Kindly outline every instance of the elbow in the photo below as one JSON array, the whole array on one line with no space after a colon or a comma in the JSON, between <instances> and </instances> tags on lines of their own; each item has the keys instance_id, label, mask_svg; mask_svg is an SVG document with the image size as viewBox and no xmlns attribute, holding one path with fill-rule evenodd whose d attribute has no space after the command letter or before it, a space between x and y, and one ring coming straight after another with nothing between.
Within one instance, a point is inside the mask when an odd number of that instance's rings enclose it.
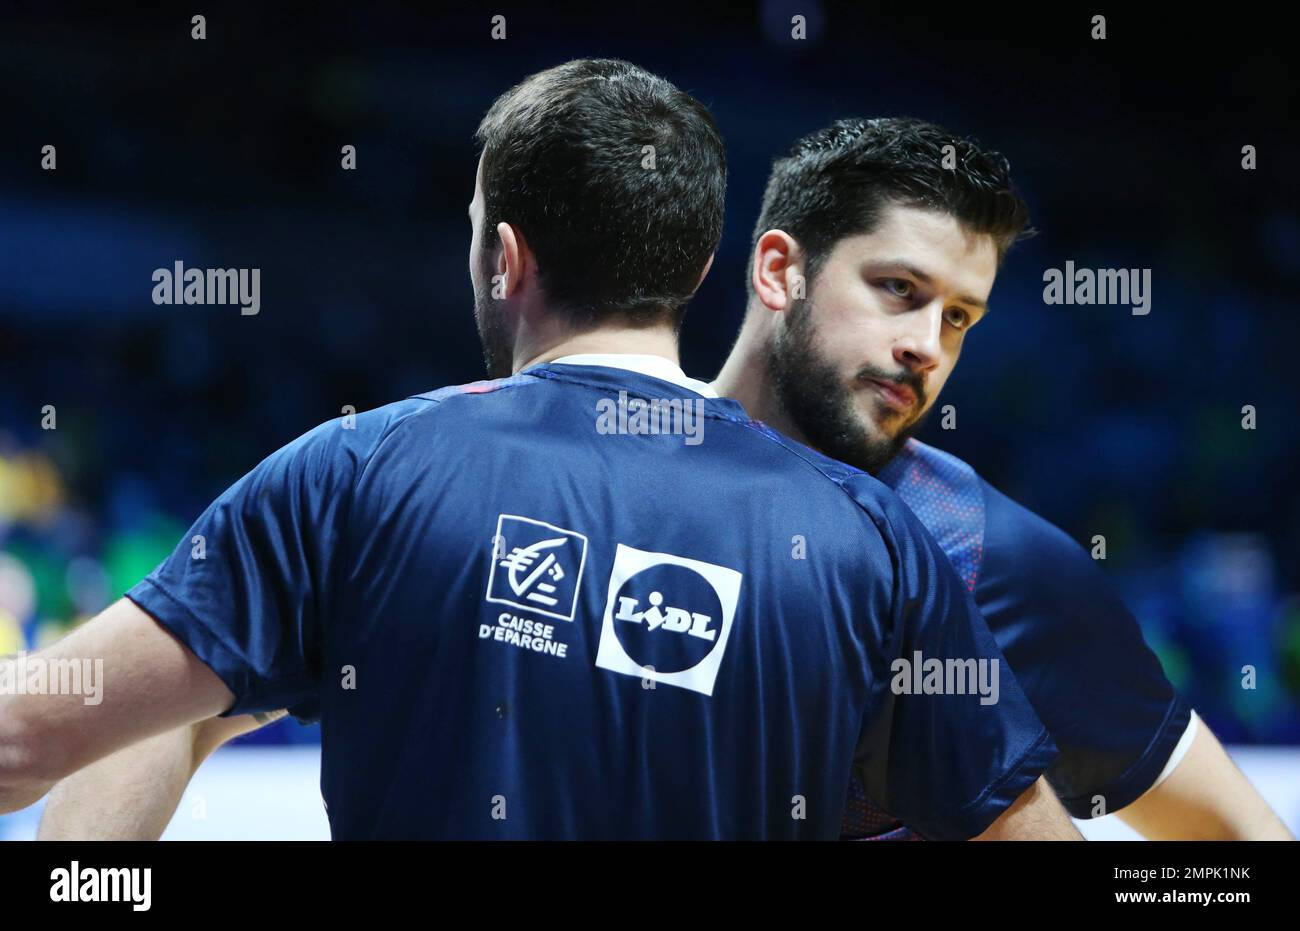
<instances>
[{"instance_id":1,"label":"elbow","mask_svg":"<svg viewBox=\"0 0 1300 931\"><path fill-rule=\"evenodd\" d=\"M58 742L43 735L39 723L26 720L12 698L0 698L0 814L20 810L39 800L63 774Z\"/></svg>"},{"instance_id":2,"label":"elbow","mask_svg":"<svg viewBox=\"0 0 1300 931\"><path fill-rule=\"evenodd\" d=\"M6 737L0 739L0 814L5 814L25 808L39 798L39 794L32 797L36 789L35 768L28 750Z\"/></svg>"}]
</instances>

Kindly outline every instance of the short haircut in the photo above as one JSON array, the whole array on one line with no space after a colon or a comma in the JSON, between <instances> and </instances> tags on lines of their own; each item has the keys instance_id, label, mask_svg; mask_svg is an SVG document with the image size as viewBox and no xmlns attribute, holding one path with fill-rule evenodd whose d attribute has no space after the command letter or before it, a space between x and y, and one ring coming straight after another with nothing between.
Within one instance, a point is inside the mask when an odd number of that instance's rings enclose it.
<instances>
[{"instance_id":1,"label":"short haircut","mask_svg":"<svg viewBox=\"0 0 1300 931\"><path fill-rule=\"evenodd\" d=\"M550 304L567 312L575 325L590 326L616 314L637 327L665 321L678 325L722 234L726 180L725 147L706 106L667 81L624 61L582 58L533 75L497 98L475 133L483 155L484 246L496 245L496 224L504 221L519 229L537 258L540 282Z\"/></svg>"},{"instance_id":2,"label":"short haircut","mask_svg":"<svg viewBox=\"0 0 1300 931\"><path fill-rule=\"evenodd\" d=\"M845 237L872 232L886 207L894 204L932 209L950 214L971 231L993 237L999 263L1016 240L1027 234L1028 207L1012 187L1009 162L1001 155L932 123L912 118L843 119L797 140L788 155L774 162L751 246L751 257L760 237L768 230L779 229L794 237L806 255L805 273L810 284L837 243Z\"/></svg>"}]
</instances>

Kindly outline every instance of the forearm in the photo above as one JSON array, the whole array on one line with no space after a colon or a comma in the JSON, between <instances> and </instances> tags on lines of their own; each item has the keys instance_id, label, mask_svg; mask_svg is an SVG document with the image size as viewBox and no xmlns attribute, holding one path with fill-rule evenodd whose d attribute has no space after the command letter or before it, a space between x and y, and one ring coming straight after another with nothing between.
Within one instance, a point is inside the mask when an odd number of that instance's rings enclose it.
<instances>
[{"instance_id":1,"label":"forearm","mask_svg":"<svg viewBox=\"0 0 1300 931\"><path fill-rule=\"evenodd\" d=\"M1235 790L1227 790L1230 794L1221 799L1180 798L1177 792L1171 794L1158 789L1118 813L1121 819L1148 840L1295 840L1290 831L1244 777Z\"/></svg>"},{"instance_id":2,"label":"forearm","mask_svg":"<svg viewBox=\"0 0 1300 931\"><path fill-rule=\"evenodd\" d=\"M39 840L157 840L170 821L198 764L194 746L197 727L192 725L149 738L102 759L64 779L52 791L43 814L38 834Z\"/></svg>"},{"instance_id":3,"label":"forearm","mask_svg":"<svg viewBox=\"0 0 1300 931\"><path fill-rule=\"evenodd\" d=\"M1150 840L1293 840L1290 831L1239 769L1203 722L1198 722L1198 731L1186 755L1168 777L1148 791L1136 801L1118 812L1120 818Z\"/></svg>"},{"instance_id":4,"label":"forearm","mask_svg":"<svg viewBox=\"0 0 1300 931\"><path fill-rule=\"evenodd\" d=\"M214 718L149 738L96 762L60 782L51 793L38 831L38 840L158 840L173 817L194 774L207 756L227 741L285 715L282 711L230 718Z\"/></svg>"},{"instance_id":5,"label":"forearm","mask_svg":"<svg viewBox=\"0 0 1300 931\"><path fill-rule=\"evenodd\" d=\"M0 812L15 810L35 802L58 781L118 751L146 739L211 718L230 707L235 698L219 677L173 636L128 599L121 599L54 645L18 661L29 670L59 671L59 687L0 695ZM0 660L11 665L2 671L11 682L23 672L10 661Z\"/></svg>"},{"instance_id":6,"label":"forearm","mask_svg":"<svg viewBox=\"0 0 1300 931\"><path fill-rule=\"evenodd\" d=\"M40 767L36 748L38 739L22 716L13 710L17 700L12 696L0 694L0 814L21 810L38 801L54 783L56 776ZM0 658L0 666L13 659L7 656ZM0 676L7 672L0 668Z\"/></svg>"},{"instance_id":7,"label":"forearm","mask_svg":"<svg viewBox=\"0 0 1300 931\"><path fill-rule=\"evenodd\" d=\"M53 784L52 780L45 779L33 780L28 779L16 780L0 777L0 815L21 810L34 804L48 792ZM0 774L6 769L6 764L0 761Z\"/></svg>"}]
</instances>

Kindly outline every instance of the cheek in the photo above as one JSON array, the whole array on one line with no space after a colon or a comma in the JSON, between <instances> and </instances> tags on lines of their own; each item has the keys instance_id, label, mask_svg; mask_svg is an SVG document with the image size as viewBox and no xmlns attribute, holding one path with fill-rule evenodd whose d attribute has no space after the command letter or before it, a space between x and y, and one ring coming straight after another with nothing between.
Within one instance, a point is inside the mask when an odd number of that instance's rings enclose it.
<instances>
[{"instance_id":1,"label":"cheek","mask_svg":"<svg viewBox=\"0 0 1300 931\"><path fill-rule=\"evenodd\" d=\"M930 374L926 384L927 398L926 411L934 405L945 385L955 366L957 359L956 354L947 357L942 365Z\"/></svg>"},{"instance_id":2,"label":"cheek","mask_svg":"<svg viewBox=\"0 0 1300 931\"><path fill-rule=\"evenodd\" d=\"M858 325L835 320L828 320L816 326L813 343L817 356L837 372L846 375L854 373L860 368L866 343L866 336Z\"/></svg>"},{"instance_id":3,"label":"cheek","mask_svg":"<svg viewBox=\"0 0 1300 931\"><path fill-rule=\"evenodd\" d=\"M481 266L477 236L475 235L471 240L468 258L468 264L471 281L476 290L481 287Z\"/></svg>"},{"instance_id":4,"label":"cheek","mask_svg":"<svg viewBox=\"0 0 1300 931\"><path fill-rule=\"evenodd\" d=\"M878 292L855 276L846 274L822 279L812 298L814 306L814 323L818 329L818 343L826 358L836 360L842 368L857 370L864 362L883 367L890 367L891 346L896 325Z\"/></svg>"},{"instance_id":5,"label":"cheek","mask_svg":"<svg viewBox=\"0 0 1300 931\"><path fill-rule=\"evenodd\" d=\"M817 349L827 359L857 366L871 351L873 342L881 332L869 308L860 300L855 300L853 295L839 290L833 299L827 292L831 289L822 289L814 296L811 323L815 330Z\"/></svg>"}]
</instances>

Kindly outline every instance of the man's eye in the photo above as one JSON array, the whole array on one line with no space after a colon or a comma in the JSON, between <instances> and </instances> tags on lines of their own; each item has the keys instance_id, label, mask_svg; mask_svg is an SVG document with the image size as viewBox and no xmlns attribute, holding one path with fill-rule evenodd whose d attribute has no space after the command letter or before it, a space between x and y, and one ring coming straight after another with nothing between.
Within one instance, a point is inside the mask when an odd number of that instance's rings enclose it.
<instances>
[{"instance_id":1,"label":"man's eye","mask_svg":"<svg viewBox=\"0 0 1300 931\"><path fill-rule=\"evenodd\" d=\"M960 308L951 308L945 312L945 319L953 326L958 329L962 329L966 328L969 322L969 316L967 312Z\"/></svg>"},{"instance_id":2,"label":"man's eye","mask_svg":"<svg viewBox=\"0 0 1300 931\"><path fill-rule=\"evenodd\" d=\"M884 287L897 297L904 298L909 298L912 294L913 290L913 286L911 282L904 279L892 279L884 279Z\"/></svg>"}]
</instances>

